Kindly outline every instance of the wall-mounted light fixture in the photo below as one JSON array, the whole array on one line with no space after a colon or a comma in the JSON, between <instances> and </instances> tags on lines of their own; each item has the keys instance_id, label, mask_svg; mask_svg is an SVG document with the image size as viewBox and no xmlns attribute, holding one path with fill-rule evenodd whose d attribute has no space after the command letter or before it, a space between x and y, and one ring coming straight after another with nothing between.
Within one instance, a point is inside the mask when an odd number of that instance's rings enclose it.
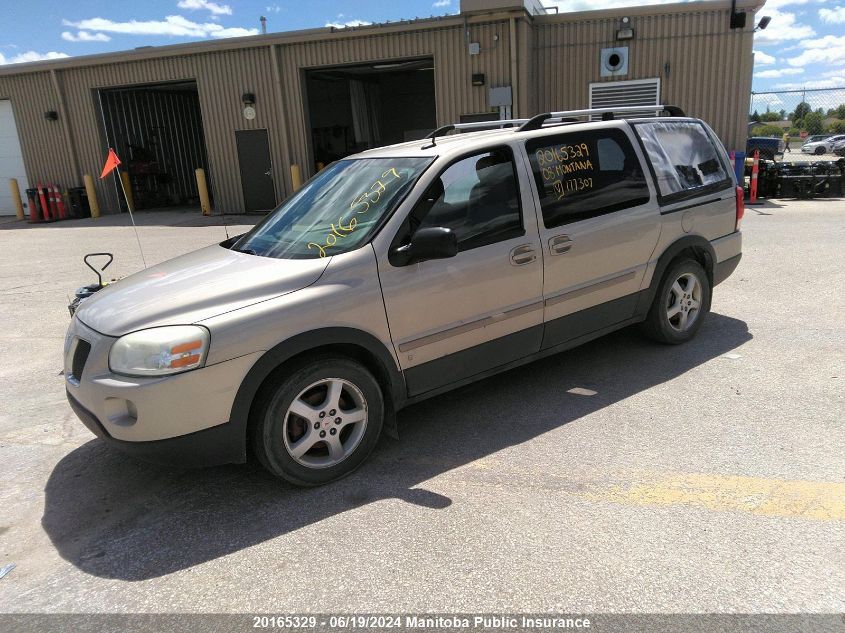
<instances>
[{"instance_id":1,"label":"wall-mounted light fixture","mask_svg":"<svg viewBox=\"0 0 845 633\"><path fill-rule=\"evenodd\" d=\"M244 105L255 105L255 93L243 93L241 98Z\"/></svg>"},{"instance_id":2,"label":"wall-mounted light fixture","mask_svg":"<svg viewBox=\"0 0 845 633\"><path fill-rule=\"evenodd\" d=\"M624 17L621 19L620 28L616 32L616 40L626 40L633 39L635 34L629 17Z\"/></svg>"},{"instance_id":3,"label":"wall-mounted light fixture","mask_svg":"<svg viewBox=\"0 0 845 633\"><path fill-rule=\"evenodd\" d=\"M758 23L754 30L754 32L758 31L765 30L769 24L771 20L771 16L763 16Z\"/></svg>"},{"instance_id":4,"label":"wall-mounted light fixture","mask_svg":"<svg viewBox=\"0 0 845 633\"><path fill-rule=\"evenodd\" d=\"M44 118L51 121L55 121L58 120L58 113L55 111L50 110L52 111L48 111L44 112Z\"/></svg>"}]
</instances>

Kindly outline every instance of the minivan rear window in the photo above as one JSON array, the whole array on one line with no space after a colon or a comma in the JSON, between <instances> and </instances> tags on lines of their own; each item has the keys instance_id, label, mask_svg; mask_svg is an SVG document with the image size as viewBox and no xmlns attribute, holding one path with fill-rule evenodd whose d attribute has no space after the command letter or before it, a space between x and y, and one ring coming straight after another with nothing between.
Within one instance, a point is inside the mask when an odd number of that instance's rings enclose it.
<instances>
[{"instance_id":1,"label":"minivan rear window","mask_svg":"<svg viewBox=\"0 0 845 633\"><path fill-rule=\"evenodd\" d=\"M284 259L308 259L326 257L350 251L362 246L389 215L432 161L434 157L405 157L401 158L368 158L339 160L320 172L259 224L233 244L232 249L249 254Z\"/></svg>"},{"instance_id":2,"label":"minivan rear window","mask_svg":"<svg viewBox=\"0 0 845 633\"><path fill-rule=\"evenodd\" d=\"M720 190L732 183L721 155L722 151L713 141L702 124L695 121L660 121L638 122L634 126L642 142L644 149L653 169L659 192L663 198L683 198L706 189Z\"/></svg>"}]
</instances>

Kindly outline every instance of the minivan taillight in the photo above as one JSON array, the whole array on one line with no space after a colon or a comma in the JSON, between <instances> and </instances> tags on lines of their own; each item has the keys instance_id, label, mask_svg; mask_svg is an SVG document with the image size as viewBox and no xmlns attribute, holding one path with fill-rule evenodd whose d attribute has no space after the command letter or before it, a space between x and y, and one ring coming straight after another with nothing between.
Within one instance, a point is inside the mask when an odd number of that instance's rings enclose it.
<instances>
[{"instance_id":1,"label":"minivan taillight","mask_svg":"<svg viewBox=\"0 0 845 633\"><path fill-rule=\"evenodd\" d=\"M741 221L744 215L744 190L742 186L736 186L736 223L735 230L739 231L740 227Z\"/></svg>"}]
</instances>

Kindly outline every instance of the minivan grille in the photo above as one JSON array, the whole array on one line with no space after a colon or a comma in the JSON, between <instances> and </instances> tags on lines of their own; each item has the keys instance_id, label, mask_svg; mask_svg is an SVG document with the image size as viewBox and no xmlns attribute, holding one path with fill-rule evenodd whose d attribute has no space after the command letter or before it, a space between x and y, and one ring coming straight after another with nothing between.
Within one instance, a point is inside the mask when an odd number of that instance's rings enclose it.
<instances>
[{"instance_id":1,"label":"minivan grille","mask_svg":"<svg viewBox=\"0 0 845 633\"><path fill-rule=\"evenodd\" d=\"M80 380L88 357L91 349L91 345L88 342L78 338L72 361L72 375L75 379Z\"/></svg>"}]
</instances>

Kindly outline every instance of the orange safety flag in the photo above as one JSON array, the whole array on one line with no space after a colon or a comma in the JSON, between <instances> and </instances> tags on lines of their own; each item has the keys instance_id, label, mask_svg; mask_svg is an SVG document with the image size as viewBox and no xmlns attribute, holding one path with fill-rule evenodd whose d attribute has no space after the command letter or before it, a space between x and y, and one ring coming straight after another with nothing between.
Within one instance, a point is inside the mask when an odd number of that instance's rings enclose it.
<instances>
[{"instance_id":1,"label":"orange safety flag","mask_svg":"<svg viewBox=\"0 0 845 633\"><path fill-rule=\"evenodd\" d=\"M109 148L109 154L100 177L101 179L105 177L114 169L122 163L112 148Z\"/></svg>"}]
</instances>

